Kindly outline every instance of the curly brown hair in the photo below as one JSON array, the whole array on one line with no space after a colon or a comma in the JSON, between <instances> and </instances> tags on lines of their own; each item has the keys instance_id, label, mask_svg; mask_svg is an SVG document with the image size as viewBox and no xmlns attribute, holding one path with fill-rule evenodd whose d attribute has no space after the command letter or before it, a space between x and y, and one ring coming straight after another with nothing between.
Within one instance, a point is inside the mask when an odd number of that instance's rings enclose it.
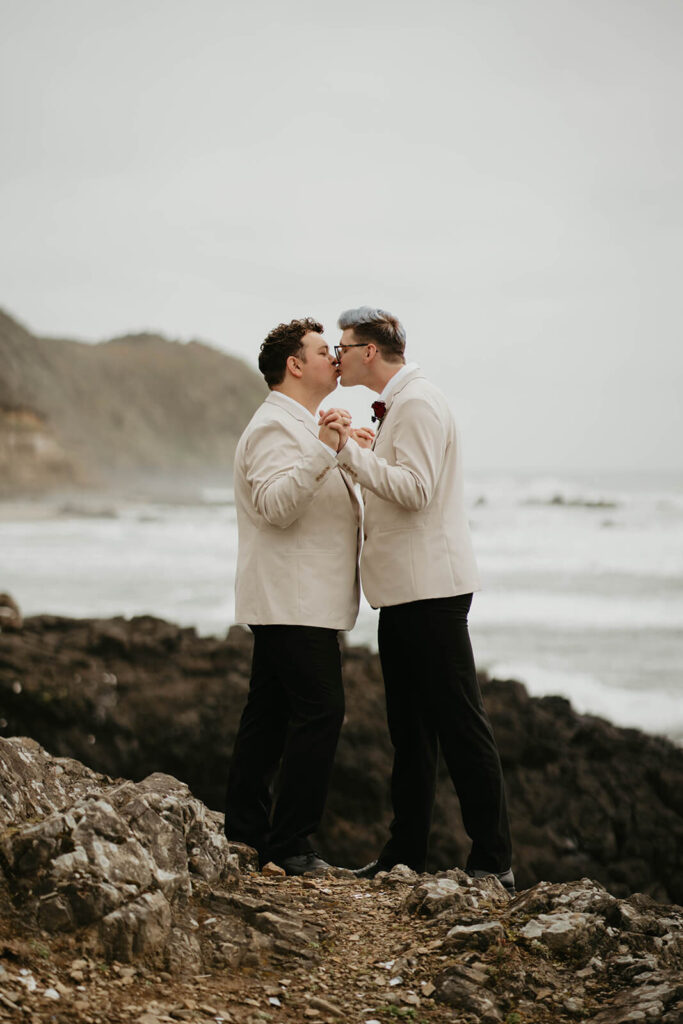
<instances>
[{"instance_id":1,"label":"curly brown hair","mask_svg":"<svg viewBox=\"0 0 683 1024\"><path fill-rule=\"evenodd\" d=\"M312 332L322 334L324 330L323 324L309 317L292 320L288 324L282 323L270 331L260 348L258 365L270 389L281 383L285 376L287 359L292 355L299 355L303 353L302 339L307 333Z\"/></svg>"}]
</instances>

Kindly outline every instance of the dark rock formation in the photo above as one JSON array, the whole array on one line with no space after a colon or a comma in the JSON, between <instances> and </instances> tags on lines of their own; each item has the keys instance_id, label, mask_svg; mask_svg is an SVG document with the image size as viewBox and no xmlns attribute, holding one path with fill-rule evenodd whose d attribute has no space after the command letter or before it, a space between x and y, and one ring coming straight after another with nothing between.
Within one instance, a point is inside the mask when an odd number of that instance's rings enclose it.
<instances>
[{"instance_id":1,"label":"dark rock formation","mask_svg":"<svg viewBox=\"0 0 683 1024\"><path fill-rule=\"evenodd\" d=\"M185 345L153 334L132 335L97 344L37 337L0 310L0 497L90 486L135 484L136 490L152 494L173 481L223 482L230 477L236 441L266 391L261 376L240 360L196 340Z\"/></svg>"},{"instance_id":2,"label":"dark rock formation","mask_svg":"<svg viewBox=\"0 0 683 1024\"><path fill-rule=\"evenodd\" d=\"M199 799L218 811L222 808L224 781L247 688L251 648L250 633L235 627L226 639L198 638L194 632L154 618L79 620L42 616L27 619L21 632L0 633L0 735L30 735L56 755L78 758L98 771L139 780L160 771L184 780ZM575 713L566 699L533 699L519 683L483 680L483 690L504 762L515 842L515 869L520 887L590 876L621 898L640 890L661 901L683 902L683 751L668 741ZM389 785L391 750L385 723L383 692L378 658L365 649L348 648L343 655L348 708L329 799L319 838L326 855L338 864L355 865L375 857L390 818ZM450 782L443 769L434 817L430 868L438 870L465 863L468 845Z\"/></svg>"}]
</instances>

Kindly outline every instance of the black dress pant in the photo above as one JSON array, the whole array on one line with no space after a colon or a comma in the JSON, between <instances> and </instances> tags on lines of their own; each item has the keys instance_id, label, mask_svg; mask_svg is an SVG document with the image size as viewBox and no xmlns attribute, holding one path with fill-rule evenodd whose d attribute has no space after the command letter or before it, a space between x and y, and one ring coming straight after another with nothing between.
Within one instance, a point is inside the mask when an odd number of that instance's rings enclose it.
<instances>
[{"instance_id":1,"label":"black dress pant","mask_svg":"<svg viewBox=\"0 0 683 1024\"><path fill-rule=\"evenodd\" d=\"M473 843L466 867L498 872L506 871L511 865L511 841L501 764L490 723L484 709L476 674L467 620L472 594L462 596L419 601L381 608L379 620L379 650L385 685L389 729L395 752L391 786L394 815L390 838L378 858L387 867L401 862L420 872L425 866L436 783L439 743L461 805L464 826Z\"/></svg>"},{"instance_id":2,"label":"black dress pant","mask_svg":"<svg viewBox=\"0 0 683 1024\"><path fill-rule=\"evenodd\" d=\"M228 778L224 829L229 840L243 842L257 849L262 863L311 851L310 835L316 831L323 812L333 761L345 710L337 630L305 626L269 625L250 627L255 636L249 694L240 722ZM274 802L271 788L276 770L280 762L279 791Z\"/></svg>"}]
</instances>

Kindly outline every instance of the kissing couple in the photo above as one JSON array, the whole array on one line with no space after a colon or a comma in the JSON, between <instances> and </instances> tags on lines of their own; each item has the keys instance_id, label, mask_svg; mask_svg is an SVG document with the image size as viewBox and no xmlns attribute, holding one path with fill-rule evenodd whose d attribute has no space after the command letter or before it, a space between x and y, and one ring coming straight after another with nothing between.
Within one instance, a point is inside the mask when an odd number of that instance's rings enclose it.
<instances>
[{"instance_id":1,"label":"kissing couple","mask_svg":"<svg viewBox=\"0 0 683 1024\"><path fill-rule=\"evenodd\" d=\"M276 326L261 345L258 363L270 391L239 439L235 457L234 486L239 538L236 577L236 621L247 624L255 636L249 692L238 730L227 784L225 831L229 840L255 847L262 865L271 860L292 876L330 869L310 842L322 815L345 707L338 631L352 629L359 609L360 581L369 604L379 610L378 644L385 689L388 725L394 752L391 786L393 817L386 843L372 862L354 872L367 879L400 863L422 873L425 869L440 747L460 803L464 826L472 844L465 869L474 877L493 874L514 895L510 831L500 758L480 694L468 628L468 613L479 579L466 515L460 437L445 397L405 355L406 333L398 319L384 310L363 306L340 314L341 336L332 353L318 321L307 318ZM353 427L345 409L317 410L337 386L363 385L379 397L372 405L376 430ZM279 765L279 788L274 801L270 786Z\"/></svg>"}]
</instances>

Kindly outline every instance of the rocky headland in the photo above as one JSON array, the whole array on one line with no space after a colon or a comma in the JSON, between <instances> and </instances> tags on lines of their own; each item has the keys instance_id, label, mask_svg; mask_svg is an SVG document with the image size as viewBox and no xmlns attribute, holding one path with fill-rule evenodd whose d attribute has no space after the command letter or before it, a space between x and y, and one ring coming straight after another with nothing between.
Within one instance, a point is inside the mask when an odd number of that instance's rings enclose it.
<instances>
[{"instance_id":1,"label":"rocky headland","mask_svg":"<svg viewBox=\"0 0 683 1024\"><path fill-rule=\"evenodd\" d=\"M0 498L97 489L133 490L138 495L176 494L201 484L224 483L231 478L235 444L253 412L266 394L261 375L240 360L202 342L180 343L152 333L132 334L93 344L64 339L39 337L0 309Z\"/></svg>"},{"instance_id":2,"label":"rocky headland","mask_svg":"<svg viewBox=\"0 0 683 1024\"><path fill-rule=\"evenodd\" d=\"M252 641L249 632L235 626L225 638L208 638L156 618L77 620L42 615L24 620L10 609L0 633L0 736L30 736L55 756L73 758L110 777L124 777L136 783L160 771L186 783L194 796L216 812L221 812L226 773L248 682ZM483 678L481 687L495 730L505 770L515 846L514 866L519 885L525 889L539 882L565 882L588 876L622 900L639 891L662 903L683 903L683 750L666 740L576 713L564 698L531 698L520 683ZM347 709L327 809L318 838L322 852L335 863L347 867L364 863L375 856L390 820L389 785L391 750L386 727L380 666L377 656L363 647L343 651ZM446 870L465 864L468 844L451 784L442 770L434 818L430 871Z\"/></svg>"}]
</instances>

